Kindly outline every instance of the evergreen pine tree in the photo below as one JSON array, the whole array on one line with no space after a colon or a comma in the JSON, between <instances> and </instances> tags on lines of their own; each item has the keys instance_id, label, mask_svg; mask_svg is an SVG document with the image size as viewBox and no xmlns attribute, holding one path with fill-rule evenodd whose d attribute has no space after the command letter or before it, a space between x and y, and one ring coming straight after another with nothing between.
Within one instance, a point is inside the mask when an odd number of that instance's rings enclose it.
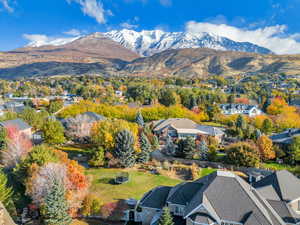
<instances>
[{"instance_id":1,"label":"evergreen pine tree","mask_svg":"<svg viewBox=\"0 0 300 225\"><path fill-rule=\"evenodd\" d=\"M209 150L206 142L204 141L206 140L202 140L199 145L199 149L200 155L201 160L208 160L208 152Z\"/></svg>"},{"instance_id":2,"label":"evergreen pine tree","mask_svg":"<svg viewBox=\"0 0 300 225\"><path fill-rule=\"evenodd\" d=\"M44 204L42 208L42 214L44 221L45 225L67 225L71 223L72 221L71 217L68 214L68 207L65 196L65 190L63 186L58 181L54 181L54 182L51 189L46 196Z\"/></svg>"},{"instance_id":3,"label":"evergreen pine tree","mask_svg":"<svg viewBox=\"0 0 300 225\"><path fill-rule=\"evenodd\" d=\"M192 159L194 155L196 146L195 141L192 137L188 137L184 139L181 139L178 143L178 149L179 157L183 157L187 159Z\"/></svg>"},{"instance_id":4,"label":"evergreen pine tree","mask_svg":"<svg viewBox=\"0 0 300 225\"><path fill-rule=\"evenodd\" d=\"M163 210L162 214L159 220L159 223L157 224L162 225L174 225L173 218L168 207L164 207Z\"/></svg>"},{"instance_id":5,"label":"evergreen pine tree","mask_svg":"<svg viewBox=\"0 0 300 225\"><path fill-rule=\"evenodd\" d=\"M268 97L267 98L263 105L262 109L265 113L267 110L268 106L272 105L271 104L271 99L272 98Z\"/></svg>"},{"instance_id":6,"label":"evergreen pine tree","mask_svg":"<svg viewBox=\"0 0 300 225\"><path fill-rule=\"evenodd\" d=\"M153 137L153 141L152 146L153 150L157 150L158 149L160 144L159 145L159 140L157 136L155 134Z\"/></svg>"},{"instance_id":7,"label":"evergreen pine tree","mask_svg":"<svg viewBox=\"0 0 300 225\"><path fill-rule=\"evenodd\" d=\"M121 166L125 168L131 167L135 164L135 160L134 153L135 153L134 148L134 138L131 132L125 129L119 132L116 137L116 145L114 153L116 158L118 159Z\"/></svg>"},{"instance_id":8,"label":"evergreen pine tree","mask_svg":"<svg viewBox=\"0 0 300 225\"><path fill-rule=\"evenodd\" d=\"M166 154L169 155L174 156L176 152L176 146L173 141L171 137L168 135L167 137L165 149Z\"/></svg>"},{"instance_id":9,"label":"evergreen pine tree","mask_svg":"<svg viewBox=\"0 0 300 225\"><path fill-rule=\"evenodd\" d=\"M138 125L142 127L144 127L145 123L144 122L143 115L142 117L141 111L138 111L137 115L136 116L136 120L135 120Z\"/></svg>"},{"instance_id":10,"label":"evergreen pine tree","mask_svg":"<svg viewBox=\"0 0 300 225\"><path fill-rule=\"evenodd\" d=\"M243 116L241 115L239 115L236 121L236 127L243 130L244 128L245 130L246 125L247 125L245 120Z\"/></svg>"},{"instance_id":11,"label":"evergreen pine tree","mask_svg":"<svg viewBox=\"0 0 300 225\"><path fill-rule=\"evenodd\" d=\"M141 153L138 155L137 162L141 163L145 163L149 161L150 157L151 147L151 145L146 135L142 132L140 137L140 141Z\"/></svg>"}]
</instances>

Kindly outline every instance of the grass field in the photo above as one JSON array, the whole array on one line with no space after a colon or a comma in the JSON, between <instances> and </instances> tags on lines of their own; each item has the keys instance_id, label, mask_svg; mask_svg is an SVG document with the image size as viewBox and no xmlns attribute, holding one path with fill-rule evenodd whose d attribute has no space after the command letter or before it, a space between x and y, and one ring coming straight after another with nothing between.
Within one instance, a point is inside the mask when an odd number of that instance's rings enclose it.
<instances>
[{"instance_id":1,"label":"grass field","mask_svg":"<svg viewBox=\"0 0 300 225\"><path fill-rule=\"evenodd\" d=\"M118 173L126 171L121 169L110 169L101 168L97 169L88 169L86 174L92 176L92 182L90 192L98 196L104 202L110 202L115 201L121 199L126 199L131 198L140 199L144 193L157 186L162 185L173 186L181 182L181 180L173 179L163 176L159 175L155 175L147 172L141 172L133 170L128 170L130 177L129 182L119 185L112 184L111 182L115 177Z\"/></svg>"},{"instance_id":2,"label":"grass field","mask_svg":"<svg viewBox=\"0 0 300 225\"><path fill-rule=\"evenodd\" d=\"M99 197L104 203L115 201L121 199L125 199L132 198L139 199L148 191L155 187L162 185L173 186L184 181L179 179L175 179L165 176L159 175L155 175L148 172L144 172L133 170L126 170L130 173L130 178L129 182L119 185L115 185L112 181L118 173L126 171L121 169L115 169L100 168L96 169L88 169L86 172L87 175L91 176L92 180L90 189L90 193L92 193ZM199 173L199 177L205 176L215 171L215 169L207 168L203 168Z\"/></svg>"}]
</instances>

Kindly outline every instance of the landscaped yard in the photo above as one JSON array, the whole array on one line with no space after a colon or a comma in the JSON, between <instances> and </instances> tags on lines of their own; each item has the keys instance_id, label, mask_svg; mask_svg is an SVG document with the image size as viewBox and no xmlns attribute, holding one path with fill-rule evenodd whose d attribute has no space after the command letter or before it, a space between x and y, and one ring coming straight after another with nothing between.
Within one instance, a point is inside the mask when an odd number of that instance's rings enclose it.
<instances>
[{"instance_id":1,"label":"landscaped yard","mask_svg":"<svg viewBox=\"0 0 300 225\"><path fill-rule=\"evenodd\" d=\"M126 199L131 198L140 199L144 193L157 186L162 185L166 185L173 186L183 181L174 179L159 175L155 175L148 172L141 172L134 170L128 170L130 177L129 182L119 185L112 184L112 181L118 173L126 171L121 169L112 169L100 168L98 169L87 169L87 175L92 175L92 184L90 190L90 192L97 195L104 202L110 202L115 201L121 199Z\"/></svg>"},{"instance_id":2,"label":"landscaped yard","mask_svg":"<svg viewBox=\"0 0 300 225\"><path fill-rule=\"evenodd\" d=\"M152 174L148 172L144 172L135 170L127 170L129 172L130 178L129 182L123 184L117 185L113 184L113 180L118 173L126 171L121 169L115 169L99 168L97 169L88 169L86 174L92 176L92 182L90 192L98 196L105 203L119 200L120 199L125 199L132 198L139 199L148 191L155 187L163 185L169 186L173 186L184 181L178 179L173 179L169 177L165 176ZM215 169L207 168L203 168L199 174L200 177L205 176L215 171Z\"/></svg>"}]
</instances>

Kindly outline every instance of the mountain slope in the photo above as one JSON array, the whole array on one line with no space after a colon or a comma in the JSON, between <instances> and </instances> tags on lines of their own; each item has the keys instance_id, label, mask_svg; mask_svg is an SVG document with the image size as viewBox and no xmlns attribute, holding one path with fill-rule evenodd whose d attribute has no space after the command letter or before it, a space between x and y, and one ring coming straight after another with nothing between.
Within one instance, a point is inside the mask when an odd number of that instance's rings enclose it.
<instances>
[{"instance_id":1,"label":"mountain slope","mask_svg":"<svg viewBox=\"0 0 300 225\"><path fill-rule=\"evenodd\" d=\"M12 51L10 52L16 54L39 55L44 57L53 56L61 57L61 56L77 58L98 58L115 59L119 59L127 61L130 61L140 56L132 51L124 47L118 43L104 36L100 33L95 33L83 37L71 39L71 41L63 42L55 41L49 42L50 45L35 47L37 44L33 43L29 46ZM58 44L62 42L64 44Z\"/></svg>"},{"instance_id":2,"label":"mountain slope","mask_svg":"<svg viewBox=\"0 0 300 225\"><path fill-rule=\"evenodd\" d=\"M175 49L167 50L149 57L145 57L137 59L127 64L122 70L123 73L142 76L164 76L205 77L212 75L220 75L225 76L232 75L236 75L248 73L279 73L283 72L287 74L298 74L300 71L300 56L288 56L266 55L253 53L226 51L220 51L202 48L196 49Z\"/></svg>"},{"instance_id":3,"label":"mountain slope","mask_svg":"<svg viewBox=\"0 0 300 225\"><path fill-rule=\"evenodd\" d=\"M268 49L264 48L248 42L236 42L224 37L217 36L212 34L204 33L199 33L197 34L185 32L166 32L158 30L137 32L132 30L123 29L119 31L114 31L103 33L103 35L119 43L126 48L130 49L136 52L142 56L150 56L157 53L170 49L197 48L209 48L217 50L230 51L252 52L256 53L267 54L273 53Z\"/></svg>"},{"instance_id":4,"label":"mountain slope","mask_svg":"<svg viewBox=\"0 0 300 225\"><path fill-rule=\"evenodd\" d=\"M46 76L63 75L81 75L88 74L110 76L169 76L192 77L207 77L213 75L228 76L232 76L244 74L271 73L285 73L288 75L295 75L300 74L300 55L268 55L252 53L227 51L219 51L211 49L200 48L196 49L172 49L161 52L151 56L138 58L130 62L116 59L98 58L77 58L48 55L48 56L31 55L25 59L13 53L0 53L0 78L11 79L21 77Z\"/></svg>"}]
</instances>

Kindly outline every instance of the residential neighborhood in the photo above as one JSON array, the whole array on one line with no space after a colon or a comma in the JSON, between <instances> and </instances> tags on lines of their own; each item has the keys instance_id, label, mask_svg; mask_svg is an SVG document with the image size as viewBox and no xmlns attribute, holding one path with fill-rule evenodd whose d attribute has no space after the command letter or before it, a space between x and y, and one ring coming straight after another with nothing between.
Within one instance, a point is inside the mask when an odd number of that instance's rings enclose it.
<instances>
[{"instance_id":1,"label":"residential neighborhood","mask_svg":"<svg viewBox=\"0 0 300 225\"><path fill-rule=\"evenodd\" d=\"M48 0L38 1L0 0L0 163L0 225L300 225L300 0L232 0L228 1L164 0Z\"/></svg>"}]
</instances>

